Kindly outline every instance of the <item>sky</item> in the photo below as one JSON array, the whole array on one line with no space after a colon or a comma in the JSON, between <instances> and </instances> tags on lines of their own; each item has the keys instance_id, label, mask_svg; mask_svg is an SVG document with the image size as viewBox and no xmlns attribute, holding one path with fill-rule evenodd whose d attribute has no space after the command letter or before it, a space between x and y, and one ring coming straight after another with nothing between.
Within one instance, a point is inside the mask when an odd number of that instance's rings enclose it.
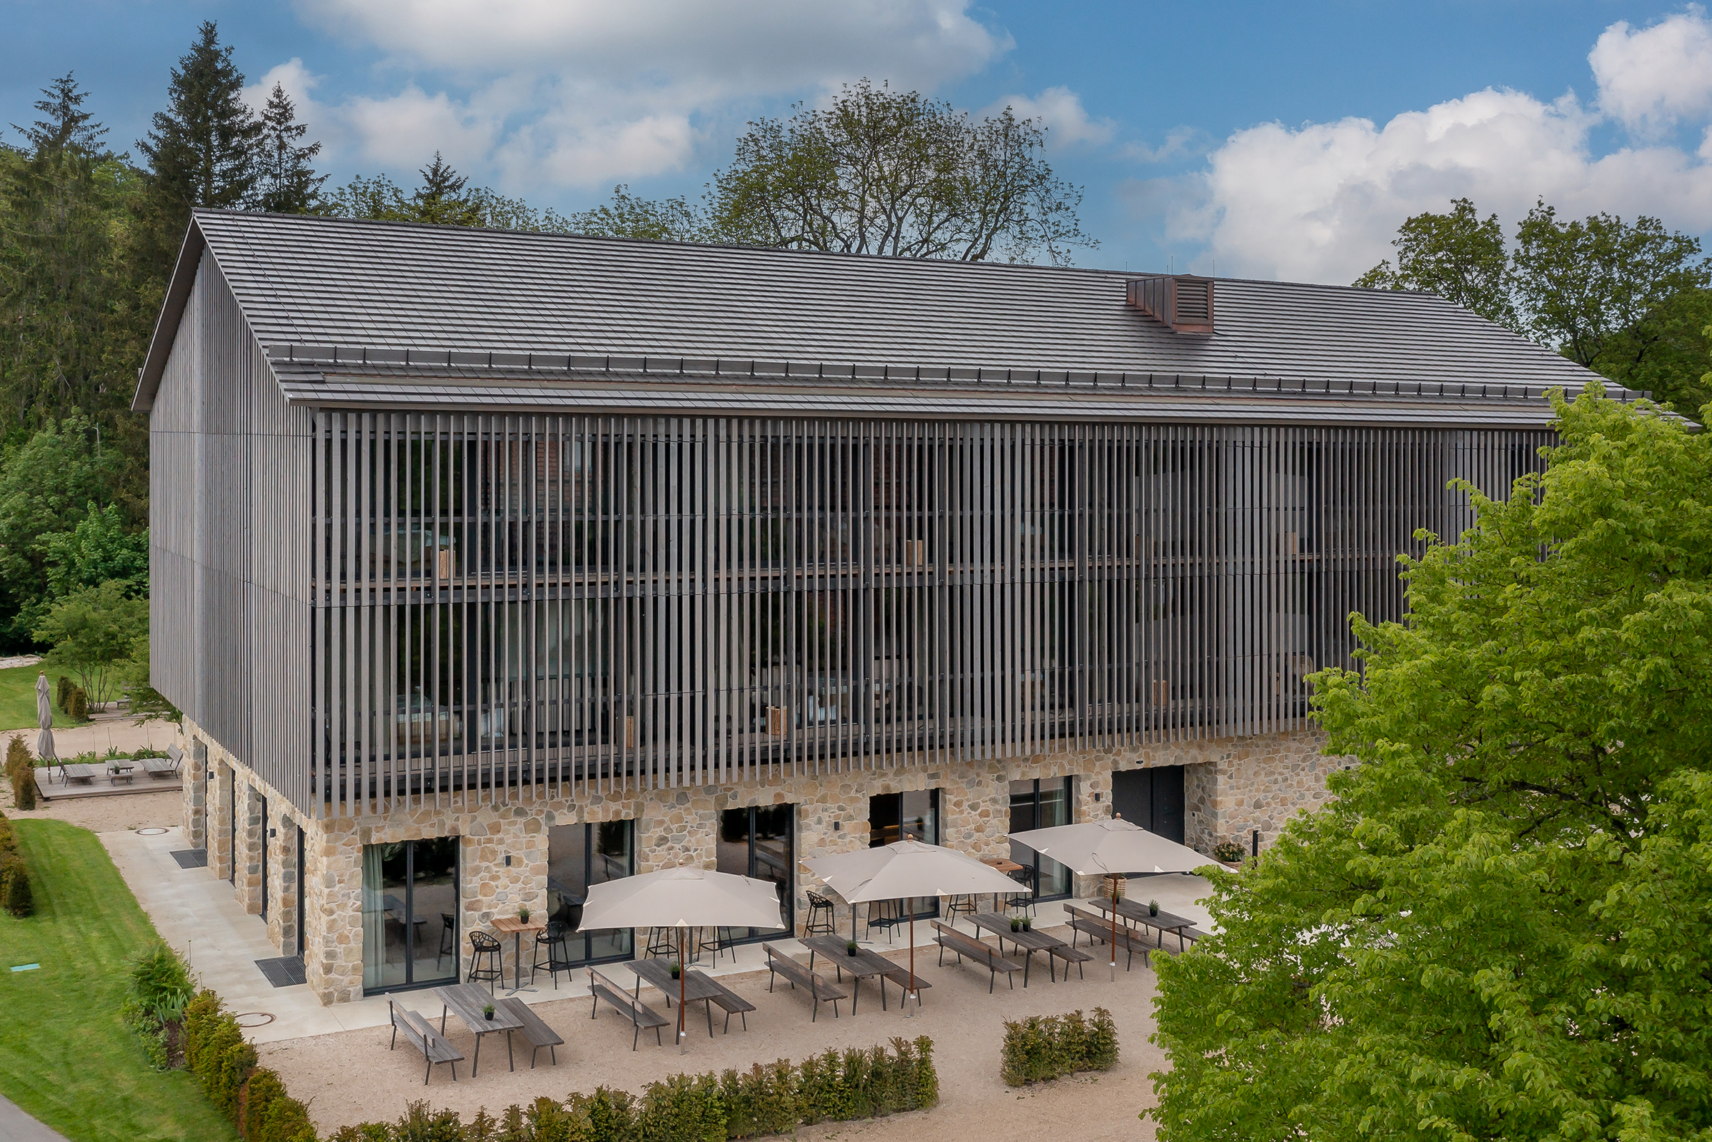
<instances>
[{"instance_id":1,"label":"sky","mask_svg":"<svg viewBox=\"0 0 1712 1142\"><path fill-rule=\"evenodd\" d=\"M164 102L169 70L206 19L216 20L259 105L276 81L294 97L334 181L384 172L408 186L437 149L474 183L568 213L603 202L619 182L646 196L699 195L749 120L823 102L843 84L863 77L931 94L980 116L1008 105L1048 126L1047 160L1084 193L1080 217L1099 247L1076 251L1078 265L1346 284L1388 254L1401 220L1466 195L1509 229L1542 197L1566 216L1650 214L1712 246L1712 21L1704 7L1600 0L1452 0L1440 3L964 3L959 0L621 0L122 0L0 0L0 123L30 123L39 86L74 71L116 150L132 149Z\"/></svg>"}]
</instances>

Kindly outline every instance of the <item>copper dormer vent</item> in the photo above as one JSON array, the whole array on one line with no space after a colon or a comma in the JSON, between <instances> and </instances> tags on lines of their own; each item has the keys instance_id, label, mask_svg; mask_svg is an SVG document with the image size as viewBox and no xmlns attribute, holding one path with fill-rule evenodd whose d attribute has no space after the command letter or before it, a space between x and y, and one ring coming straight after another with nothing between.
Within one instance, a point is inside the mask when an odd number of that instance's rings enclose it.
<instances>
[{"instance_id":1,"label":"copper dormer vent","mask_svg":"<svg viewBox=\"0 0 1712 1142\"><path fill-rule=\"evenodd\" d=\"M1215 328L1214 279L1187 275L1154 275L1127 282L1127 302L1158 320L1168 328L1181 333L1213 333Z\"/></svg>"}]
</instances>

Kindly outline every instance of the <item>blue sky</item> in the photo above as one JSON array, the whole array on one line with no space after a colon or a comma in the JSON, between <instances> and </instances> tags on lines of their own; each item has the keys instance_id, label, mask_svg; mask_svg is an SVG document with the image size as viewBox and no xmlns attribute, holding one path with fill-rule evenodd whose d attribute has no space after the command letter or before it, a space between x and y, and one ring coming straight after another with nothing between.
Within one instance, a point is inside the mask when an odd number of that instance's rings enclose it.
<instances>
[{"instance_id":1,"label":"blue sky","mask_svg":"<svg viewBox=\"0 0 1712 1142\"><path fill-rule=\"evenodd\" d=\"M1540 195L1569 213L1650 213L1703 238L1712 230L1712 25L1700 6L1525 0L1415 4L966 4L953 0L763 0L742 4L658 0L300 0L294 3L0 1L0 121L27 123L37 86L74 69L119 148L131 146L163 99L168 70L204 18L214 18L256 89L279 79L298 99L336 179L385 171L403 182L438 149L477 182L567 211L599 202L617 181L648 194L699 193L747 118L822 99L841 82L863 76L932 92L976 112L1009 103L1048 122L1054 167L1087 190L1082 217L1102 247L1078 255L1083 264L1345 282L1384 255L1398 220L1465 194L1511 223Z\"/></svg>"}]
</instances>

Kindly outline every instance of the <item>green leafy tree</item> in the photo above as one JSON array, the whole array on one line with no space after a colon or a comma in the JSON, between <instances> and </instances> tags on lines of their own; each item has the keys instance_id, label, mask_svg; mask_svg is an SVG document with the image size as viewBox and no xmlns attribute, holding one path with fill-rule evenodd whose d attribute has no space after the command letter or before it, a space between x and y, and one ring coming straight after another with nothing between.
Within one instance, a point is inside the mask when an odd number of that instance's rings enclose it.
<instances>
[{"instance_id":1,"label":"green leafy tree","mask_svg":"<svg viewBox=\"0 0 1712 1142\"><path fill-rule=\"evenodd\" d=\"M327 215L383 221L401 221L459 225L519 231L571 233L572 222L553 211L530 208L524 200L502 196L487 188L468 188L466 179L445 163L437 151L431 164L419 172L423 181L408 193L385 175L366 177L359 175L326 196L319 210Z\"/></svg>"},{"instance_id":2,"label":"green leafy tree","mask_svg":"<svg viewBox=\"0 0 1712 1142\"><path fill-rule=\"evenodd\" d=\"M50 547L57 537L75 533L91 501L103 502L124 461L99 443L95 426L86 418L75 415L35 433L24 444L7 449L0 465L0 624L0 636L13 646L26 646L52 592Z\"/></svg>"},{"instance_id":3,"label":"green leafy tree","mask_svg":"<svg viewBox=\"0 0 1712 1142\"><path fill-rule=\"evenodd\" d=\"M1210 907L1220 930L1190 953L1161 962L1157 1036L1173 1067L1155 1078L1163 1139L1652 1139L1702 1137L1712 1126L1712 1055L1706 1051L1707 945L1712 899L1706 892L1709 794L1704 766L1712 731L1712 440L1650 410L1605 400L1593 386L1571 405L1556 401L1560 438L1544 473L1520 479L1504 502L1468 489L1479 522L1456 543L1433 543L1419 562L1404 561L1411 609L1403 623L1356 623L1364 670L1321 672L1315 696L1331 752L1359 762L1332 777L1333 803L1291 821L1274 847L1244 873L1216 873Z\"/></svg>"},{"instance_id":4,"label":"green leafy tree","mask_svg":"<svg viewBox=\"0 0 1712 1142\"><path fill-rule=\"evenodd\" d=\"M320 205L320 189L329 176L315 174L312 164L322 149L321 142L303 143L309 125L297 122L295 107L281 84L276 84L260 117L261 132L255 149L258 180L257 207L263 211L294 214L315 213Z\"/></svg>"},{"instance_id":5,"label":"green leafy tree","mask_svg":"<svg viewBox=\"0 0 1712 1142\"><path fill-rule=\"evenodd\" d=\"M148 600L132 596L124 582L111 581L92 587L80 589L53 604L34 633L38 640L52 647L43 660L75 675L91 702L99 706L113 697L118 683L122 680L140 639L146 639L148 627Z\"/></svg>"},{"instance_id":6,"label":"green leafy tree","mask_svg":"<svg viewBox=\"0 0 1712 1142\"><path fill-rule=\"evenodd\" d=\"M612 203L571 219L582 232L649 238L692 238L768 247L978 261L997 258L1068 263L1073 248L1098 246L1079 226L1080 189L1058 178L1043 156L1047 128L1031 119L1017 119L1010 109L978 121L944 102L863 81L848 87L825 110L798 105L790 119L759 119L738 139L733 164L718 174L699 208L677 198L650 204L617 187Z\"/></svg>"},{"instance_id":7,"label":"green leafy tree","mask_svg":"<svg viewBox=\"0 0 1712 1142\"><path fill-rule=\"evenodd\" d=\"M72 531L44 535L39 543L45 548L50 589L55 596L64 596L82 587L93 586L110 580L122 582L132 595L146 595L148 587L148 531L128 528L117 504L109 504L104 510L89 502L84 516Z\"/></svg>"},{"instance_id":8,"label":"green leafy tree","mask_svg":"<svg viewBox=\"0 0 1712 1142\"><path fill-rule=\"evenodd\" d=\"M1423 213L1406 219L1392 243L1397 251L1397 265L1386 259L1352 284L1362 288L1424 291L1438 295L1507 328L1517 329L1519 324L1510 296L1509 263L1502 229L1495 213L1482 221L1470 199L1454 199L1448 214Z\"/></svg>"}]
</instances>

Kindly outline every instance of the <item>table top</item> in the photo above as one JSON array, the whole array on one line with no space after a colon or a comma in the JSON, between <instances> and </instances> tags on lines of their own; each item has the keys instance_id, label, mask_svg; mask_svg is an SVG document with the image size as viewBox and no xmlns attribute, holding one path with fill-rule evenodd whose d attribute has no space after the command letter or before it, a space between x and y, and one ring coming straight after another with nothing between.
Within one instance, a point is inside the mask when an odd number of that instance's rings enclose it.
<instances>
[{"instance_id":1,"label":"table top","mask_svg":"<svg viewBox=\"0 0 1712 1142\"><path fill-rule=\"evenodd\" d=\"M477 984L461 983L435 988L433 994L474 1033L478 1035L494 1032L520 1029L524 1025L520 1019L495 1002L490 993ZM493 1003L496 1009L491 1020L484 1017L482 1007Z\"/></svg>"},{"instance_id":2,"label":"table top","mask_svg":"<svg viewBox=\"0 0 1712 1142\"><path fill-rule=\"evenodd\" d=\"M828 935L818 935L802 939L801 943L819 955L835 962L838 967L860 978L882 974L895 970L897 964L871 950L859 948L855 956L848 955L846 939Z\"/></svg>"},{"instance_id":3,"label":"table top","mask_svg":"<svg viewBox=\"0 0 1712 1142\"><path fill-rule=\"evenodd\" d=\"M1019 946L1029 950L1043 950L1063 945L1065 941L1049 934L1031 929L1013 931L1010 926L1011 918L995 913L976 913L970 918L978 927L991 931L1003 939L1008 939Z\"/></svg>"},{"instance_id":4,"label":"table top","mask_svg":"<svg viewBox=\"0 0 1712 1142\"><path fill-rule=\"evenodd\" d=\"M525 932L544 930L549 920L541 913L533 913L528 921L524 921L515 916L505 916L497 917L490 923L496 931L506 934L517 934Z\"/></svg>"},{"instance_id":5,"label":"table top","mask_svg":"<svg viewBox=\"0 0 1712 1142\"><path fill-rule=\"evenodd\" d=\"M1160 910L1158 914L1150 914L1147 905L1125 898L1117 902L1116 910L1118 915L1167 931L1173 931L1194 926L1195 921ZM1101 897L1093 897L1086 902L1103 912L1111 912L1111 904L1108 898Z\"/></svg>"},{"instance_id":6,"label":"table top","mask_svg":"<svg viewBox=\"0 0 1712 1142\"><path fill-rule=\"evenodd\" d=\"M107 762L114 771L128 771L134 768L135 763L128 759L115 759Z\"/></svg>"},{"instance_id":7,"label":"table top","mask_svg":"<svg viewBox=\"0 0 1712 1142\"><path fill-rule=\"evenodd\" d=\"M645 982L674 997L680 994L680 989L685 1000L691 1002L708 999L722 993L723 989L703 973L692 968L685 973L682 981L672 977L668 960L657 958L645 958L625 962L624 966Z\"/></svg>"},{"instance_id":8,"label":"table top","mask_svg":"<svg viewBox=\"0 0 1712 1142\"><path fill-rule=\"evenodd\" d=\"M999 871L1007 874L1022 870L1025 866L1004 858L990 857L981 859L983 863L995 868Z\"/></svg>"}]
</instances>

